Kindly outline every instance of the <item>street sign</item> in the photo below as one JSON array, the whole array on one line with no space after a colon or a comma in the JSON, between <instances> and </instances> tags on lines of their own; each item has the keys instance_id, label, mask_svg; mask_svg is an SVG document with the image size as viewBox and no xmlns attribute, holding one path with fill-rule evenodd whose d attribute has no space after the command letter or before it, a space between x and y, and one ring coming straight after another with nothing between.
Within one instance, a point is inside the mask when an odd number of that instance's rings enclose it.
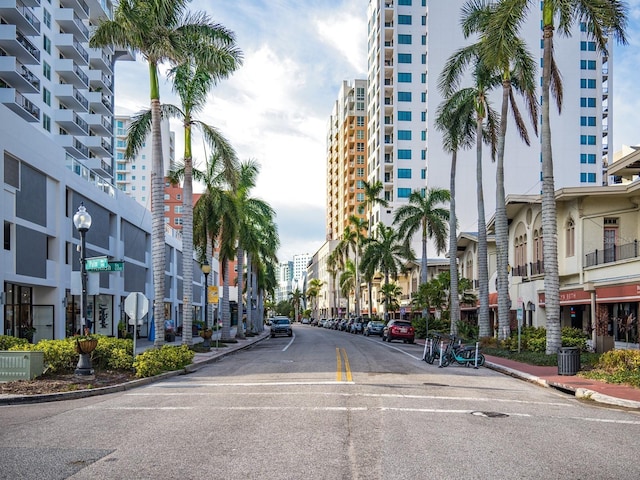
<instances>
[{"instance_id":1,"label":"street sign","mask_svg":"<svg viewBox=\"0 0 640 480\"><path fill-rule=\"evenodd\" d=\"M86 270L89 272L104 272L115 271L120 272L124 271L124 262L120 261L106 261L106 256L104 263L100 258L100 261L93 261L89 266L89 260L87 260L87 265Z\"/></svg>"},{"instance_id":2,"label":"street sign","mask_svg":"<svg viewBox=\"0 0 640 480\"><path fill-rule=\"evenodd\" d=\"M106 256L102 256L100 257L93 257L85 259L85 267L87 271L109 270L109 264L108 260Z\"/></svg>"},{"instance_id":3,"label":"street sign","mask_svg":"<svg viewBox=\"0 0 640 480\"><path fill-rule=\"evenodd\" d=\"M112 261L114 262L109 262L109 271L124 271L124 262L120 261Z\"/></svg>"},{"instance_id":4,"label":"street sign","mask_svg":"<svg viewBox=\"0 0 640 480\"><path fill-rule=\"evenodd\" d=\"M125 312L130 318L129 325L142 325L142 318L148 313L149 301L141 292L132 292L125 298L124 308Z\"/></svg>"}]
</instances>

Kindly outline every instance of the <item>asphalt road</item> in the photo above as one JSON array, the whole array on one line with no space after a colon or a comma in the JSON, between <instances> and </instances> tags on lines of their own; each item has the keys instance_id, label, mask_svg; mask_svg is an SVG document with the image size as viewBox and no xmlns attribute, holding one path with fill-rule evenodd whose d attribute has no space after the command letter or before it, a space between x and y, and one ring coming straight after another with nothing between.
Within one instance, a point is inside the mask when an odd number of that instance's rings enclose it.
<instances>
[{"instance_id":1,"label":"asphalt road","mask_svg":"<svg viewBox=\"0 0 640 480\"><path fill-rule=\"evenodd\" d=\"M192 373L120 393L54 403L0 407L0 479L8 479L293 479L640 479L638 448L640 441L640 413L598 406L482 368L477 369L454 366L443 368L421 362L422 346L383 342L377 337L366 337L295 324L293 337L271 338Z\"/></svg>"}]
</instances>

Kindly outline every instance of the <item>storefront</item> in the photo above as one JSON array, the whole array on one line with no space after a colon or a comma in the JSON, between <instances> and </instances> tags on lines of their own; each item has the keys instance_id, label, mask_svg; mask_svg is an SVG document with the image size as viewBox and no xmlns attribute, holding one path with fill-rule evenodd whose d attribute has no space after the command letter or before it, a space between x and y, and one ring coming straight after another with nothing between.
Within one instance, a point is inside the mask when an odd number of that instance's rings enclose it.
<instances>
[{"instance_id":1,"label":"storefront","mask_svg":"<svg viewBox=\"0 0 640 480\"><path fill-rule=\"evenodd\" d=\"M614 337L616 341L632 343L638 343L638 308L640 300L640 284L617 285L616 286L596 287L597 316L598 320L597 325L598 335L606 334Z\"/></svg>"}]
</instances>

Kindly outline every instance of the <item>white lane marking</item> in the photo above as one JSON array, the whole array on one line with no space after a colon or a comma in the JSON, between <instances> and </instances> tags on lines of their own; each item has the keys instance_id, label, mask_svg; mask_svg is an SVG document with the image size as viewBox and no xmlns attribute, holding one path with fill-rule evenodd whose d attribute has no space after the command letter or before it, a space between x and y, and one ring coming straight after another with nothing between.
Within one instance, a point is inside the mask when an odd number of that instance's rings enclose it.
<instances>
[{"instance_id":1,"label":"white lane marking","mask_svg":"<svg viewBox=\"0 0 640 480\"><path fill-rule=\"evenodd\" d=\"M295 339L296 337L294 332L290 341L282 350L284 352L291 346Z\"/></svg>"},{"instance_id":2,"label":"white lane marking","mask_svg":"<svg viewBox=\"0 0 640 480\"><path fill-rule=\"evenodd\" d=\"M263 393L253 392L246 392L242 393L225 391L224 395L240 395L249 396L268 395L305 396L312 395L346 397L371 398L410 399L421 400L475 401L481 402L508 403L531 405L574 407L573 403L544 402L510 399L501 399L481 397L462 397L427 395L389 394L348 393L330 392L267 392ZM321 385L348 385L348 382L339 382L332 381L328 382L288 382L266 383L201 383L195 384L187 383L183 384L179 383L163 384L154 387L158 388L168 385L172 387L184 387L188 388L199 387L258 386L283 386L300 385L304 386ZM145 393L145 391L124 393L128 396L201 396L220 395L224 393L205 392L161 392Z\"/></svg>"},{"instance_id":3,"label":"white lane marking","mask_svg":"<svg viewBox=\"0 0 640 480\"><path fill-rule=\"evenodd\" d=\"M401 349L402 348L394 347L393 345L385 343L384 341L378 342L367 338L367 340L373 343L378 344L384 347L395 350L408 356L418 361L422 361L422 358L411 354Z\"/></svg>"}]
</instances>

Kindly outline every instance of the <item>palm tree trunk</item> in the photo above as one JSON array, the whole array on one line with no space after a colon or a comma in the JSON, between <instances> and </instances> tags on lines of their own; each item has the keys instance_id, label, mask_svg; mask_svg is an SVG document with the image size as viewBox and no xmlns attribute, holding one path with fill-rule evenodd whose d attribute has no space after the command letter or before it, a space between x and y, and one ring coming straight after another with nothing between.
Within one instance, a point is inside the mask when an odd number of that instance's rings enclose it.
<instances>
[{"instance_id":1,"label":"palm tree trunk","mask_svg":"<svg viewBox=\"0 0 640 480\"><path fill-rule=\"evenodd\" d=\"M458 279L457 256L457 231L456 208L455 196L456 180L457 158L457 152L455 149L452 154L450 177L450 200L449 237L450 287L450 322L451 320L450 332L453 336L458 334L458 321L460 321L460 304L458 294Z\"/></svg>"},{"instance_id":2,"label":"palm tree trunk","mask_svg":"<svg viewBox=\"0 0 640 480\"><path fill-rule=\"evenodd\" d=\"M182 235L183 257L183 326L182 345L192 346L193 342L192 331L193 319L193 311L192 307L193 301L193 200L192 169L193 167L191 153L191 129L188 122L185 122L185 147L184 170L183 195L183 216Z\"/></svg>"},{"instance_id":3,"label":"palm tree trunk","mask_svg":"<svg viewBox=\"0 0 640 480\"><path fill-rule=\"evenodd\" d=\"M487 239L483 187L482 162L482 145L483 147L482 117L479 116L477 121L476 138L477 143L476 148L477 157L476 168L477 194L478 226L478 266L479 288L479 337L490 336L489 313L488 274L487 249Z\"/></svg>"},{"instance_id":4,"label":"palm tree trunk","mask_svg":"<svg viewBox=\"0 0 640 480\"><path fill-rule=\"evenodd\" d=\"M243 303L243 291L245 282L244 271L244 250L238 246L236 255L237 257L237 284L238 292L237 296L238 310L238 321L236 334L236 338L241 339L245 339L243 328L243 314L244 308ZM247 299L248 297L248 288L247 290Z\"/></svg>"},{"instance_id":5,"label":"palm tree trunk","mask_svg":"<svg viewBox=\"0 0 640 480\"><path fill-rule=\"evenodd\" d=\"M157 72L156 65L150 61L149 66L151 78L152 91L151 100L152 132L152 172L151 176L152 192L152 255L154 292L153 311L153 316L155 324L155 333L154 346L160 348L164 343L164 333L165 311L164 306L165 284L165 249L164 196L164 174L161 130L160 126L161 120L159 93L153 94L154 79L157 87Z\"/></svg>"},{"instance_id":6,"label":"palm tree trunk","mask_svg":"<svg viewBox=\"0 0 640 480\"><path fill-rule=\"evenodd\" d=\"M508 275L508 230L505 199L504 176L504 158L510 90L512 83L508 80L503 80L500 133L498 137L497 152L496 181L496 201L495 226L497 257L497 281L498 303L498 319L499 335L502 340L510 335L510 305Z\"/></svg>"},{"instance_id":7,"label":"palm tree trunk","mask_svg":"<svg viewBox=\"0 0 640 480\"><path fill-rule=\"evenodd\" d=\"M559 285L559 274L557 252L557 220L551 140L550 113L550 71L553 46L553 17L548 21L547 2L543 2L545 6L544 17L543 83L542 94L542 128L541 132L542 148L542 218L545 300L546 322L547 333L546 354L555 354L561 345Z\"/></svg>"},{"instance_id":8,"label":"palm tree trunk","mask_svg":"<svg viewBox=\"0 0 640 480\"><path fill-rule=\"evenodd\" d=\"M230 341L230 323L231 317L230 313L229 292L229 262L227 258L223 262L223 291L222 314L222 322L221 341Z\"/></svg>"},{"instance_id":9,"label":"palm tree trunk","mask_svg":"<svg viewBox=\"0 0 640 480\"><path fill-rule=\"evenodd\" d=\"M422 224L422 232L421 257L420 284L427 285L427 271L428 267L427 256L427 226L426 219L423 219ZM429 314L425 306L422 311L422 316L428 324L427 315ZM388 284L388 278L384 281Z\"/></svg>"}]
</instances>

